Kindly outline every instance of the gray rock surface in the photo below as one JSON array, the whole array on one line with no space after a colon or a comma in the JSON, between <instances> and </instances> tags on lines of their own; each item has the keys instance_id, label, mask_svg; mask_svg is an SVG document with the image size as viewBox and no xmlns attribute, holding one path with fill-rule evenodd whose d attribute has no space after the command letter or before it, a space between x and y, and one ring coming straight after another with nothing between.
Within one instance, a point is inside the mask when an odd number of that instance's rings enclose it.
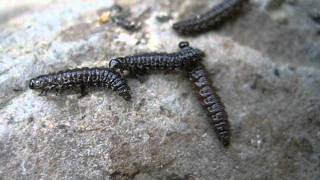
<instances>
[{"instance_id":1,"label":"gray rock surface","mask_svg":"<svg viewBox=\"0 0 320 180\"><path fill-rule=\"evenodd\" d=\"M252 0L246 14L217 31L213 31L197 37L181 37L172 31L171 24L176 20L205 10L221 1L163 0L117 1L122 5L130 9L132 18L138 19L142 24L142 30L133 33L122 29L112 23L98 24L98 14L114 4L110 0L93 2L85 1L57 1L38 3L7 5L8 9L2 9L0 23L0 179L133 179L138 180L173 179L320 179L320 69L320 25L310 18L310 13L320 9L320 1L316 0ZM67 68L105 66L111 57L147 51L176 51L179 40L189 40L192 45L204 49L207 55L204 62L211 74L213 82L226 106L232 128L232 144L228 149L221 147L206 116L191 88L191 84L183 74L151 74L143 84L134 79L129 80L133 97L132 102L126 102L109 90L90 91L89 95L79 100L77 94L50 95L43 97L27 88L27 81L34 76ZM159 21L159 16L168 15L167 21Z\"/></svg>"}]
</instances>

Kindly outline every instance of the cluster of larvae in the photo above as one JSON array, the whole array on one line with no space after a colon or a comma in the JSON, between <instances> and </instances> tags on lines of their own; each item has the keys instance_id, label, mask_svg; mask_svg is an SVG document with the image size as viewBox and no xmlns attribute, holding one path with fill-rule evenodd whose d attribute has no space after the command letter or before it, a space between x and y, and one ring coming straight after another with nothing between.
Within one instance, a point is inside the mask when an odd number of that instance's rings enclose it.
<instances>
[{"instance_id":1,"label":"cluster of larvae","mask_svg":"<svg viewBox=\"0 0 320 180\"><path fill-rule=\"evenodd\" d=\"M159 70L184 72L193 84L195 93L197 93L202 106L205 110L210 118L216 133L219 139L224 146L230 145L230 128L226 111L224 105L212 86L210 78L207 71L201 61L205 55L203 51L196 48L191 47L188 42L179 42L179 51L172 53L159 52L147 53L115 58L109 62L109 67L93 68L70 69L49 74L39 76L30 80L29 87L41 91L40 95L46 95L47 91L54 90L58 94L67 89L80 89L81 97L87 94L86 88L91 87L103 87L111 89L124 99L128 101L131 99L130 88L122 74L125 69L132 74L140 75L144 74L148 71L155 70ZM180 34L185 35L191 35L201 33L217 27L228 19L241 12L243 6L249 0L224 0L224 1L203 14L175 23L172 28ZM115 21L119 23L124 21Z\"/></svg>"},{"instance_id":2,"label":"cluster of larvae","mask_svg":"<svg viewBox=\"0 0 320 180\"><path fill-rule=\"evenodd\" d=\"M230 142L230 131L229 124L226 111L224 106L220 98L216 93L213 87L212 87L210 78L206 69L201 63L201 61L205 55L203 51L196 48L191 47L188 42L180 42L179 45L180 51L173 53L147 53L130 56L116 58L111 60L109 64L109 68L114 69L119 69L120 71L127 70L131 73L135 73L142 74L149 70L176 70L185 72L194 86L195 93L197 93L203 107L206 111L211 120L214 127L216 133L219 139L224 146L228 146Z\"/></svg>"},{"instance_id":3,"label":"cluster of larvae","mask_svg":"<svg viewBox=\"0 0 320 180\"><path fill-rule=\"evenodd\" d=\"M145 74L147 71L158 70L185 72L193 84L196 92L199 96L202 105L211 119L214 128L219 138L223 145L227 146L230 141L230 132L226 112L223 104L211 85L211 81L205 68L201 63L201 61L205 55L203 51L199 49L191 47L188 42L179 42L179 51L171 53L146 53L129 56L115 58L110 61L108 68L86 68L67 70L39 76L30 80L29 85L30 89L36 89L41 90L41 94L44 95L50 90L54 90L59 93L66 89L78 89L83 97L86 93L86 88L91 87L89 86L111 88L112 90L117 92L120 96L129 101L131 97L130 93L130 89L128 85L121 72L125 70L129 71L132 74Z\"/></svg>"}]
</instances>

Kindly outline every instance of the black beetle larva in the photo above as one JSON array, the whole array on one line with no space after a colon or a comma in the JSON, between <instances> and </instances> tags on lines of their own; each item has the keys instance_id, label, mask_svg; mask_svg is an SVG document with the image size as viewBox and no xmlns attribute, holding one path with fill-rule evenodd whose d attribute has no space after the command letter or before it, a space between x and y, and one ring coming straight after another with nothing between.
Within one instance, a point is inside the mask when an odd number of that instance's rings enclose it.
<instances>
[{"instance_id":1,"label":"black beetle larva","mask_svg":"<svg viewBox=\"0 0 320 180\"><path fill-rule=\"evenodd\" d=\"M191 47L188 42L183 41L179 43L180 51L172 53L167 53L163 52L157 53L147 53L130 56L116 58L111 60L109 64L109 68L116 69L124 70L128 70L132 72L143 72L147 70L180 70L191 64L195 63L200 61L204 55L204 52L198 49Z\"/></svg>"},{"instance_id":2,"label":"black beetle larva","mask_svg":"<svg viewBox=\"0 0 320 180\"><path fill-rule=\"evenodd\" d=\"M30 89L36 89L41 90L40 95L44 95L50 90L56 90L57 93L61 93L64 89L71 89L77 87L79 87L81 91L81 95L84 96L86 93L86 88L91 86L111 88L114 92L115 91L126 100L129 101L131 98L129 85L128 87L126 80L122 78L120 74L110 69L106 68L82 68L80 69L75 69L60 71L56 73L53 73L39 76L30 80L29 85Z\"/></svg>"},{"instance_id":3,"label":"black beetle larva","mask_svg":"<svg viewBox=\"0 0 320 180\"><path fill-rule=\"evenodd\" d=\"M214 129L219 139L224 146L228 146L230 142L230 129L226 111L224 106L220 98L216 93L214 89L211 84L211 81L205 68L202 64L198 63L193 66L188 67L187 72L190 79L194 83L194 88L197 92L201 101L201 104L206 111L209 117L211 118Z\"/></svg>"},{"instance_id":4,"label":"black beetle larva","mask_svg":"<svg viewBox=\"0 0 320 180\"><path fill-rule=\"evenodd\" d=\"M240 10L244 3L245 3L249 0L226 0L221 3L215 6L211 9L203 14L199 15L196 16L189 19L180 21L174 24L173 25L173 29L179 33L182 34L186 35L190 34L197 33L208 30L211 28L213 28L222 23L228 18L232 16Z\"/></svg>"}]
</instances>

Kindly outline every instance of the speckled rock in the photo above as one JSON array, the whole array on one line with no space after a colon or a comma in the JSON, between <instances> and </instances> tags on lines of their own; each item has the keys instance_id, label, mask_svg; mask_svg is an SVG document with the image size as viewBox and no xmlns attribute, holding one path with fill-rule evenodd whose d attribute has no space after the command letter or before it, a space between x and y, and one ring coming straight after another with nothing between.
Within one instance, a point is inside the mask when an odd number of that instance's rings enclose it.
<instances>
[{"instance_id":1,"label":"speckled rock","mask_svg":"<svg viewBox=\"0 0 320 180\"><path fill-rule=\"evenodd\" d=\"M113 1L59 1L9 5L2 14L0 23L0 179L133 179L137 180L176 179L320 179L320 93L320 62L319 25L308 16L310 10L320 6L320 2L316 0L283 1L281 5L270 10L267 5L271 1L259 0L252 0L245 14L233 22L216 31L209 32L196 37L180 37L170 27L177 19L200 12L221 1L163 0L119 1L131 15L133 19L140 21L142 27L139 32L127 32L111 22L104 24L99 23L99 12L108 10L114 3ZM52 94L44 97L27 88L27 81L34 76L67 68L105 66L111 57L147 51L173 51L178 49L177 45L180 40L188 40L192 45L204 50L207 55L204 60L219 94L225 103L232 129L232 142L229 148L223 148L217 138L187 79L182 73L173 74L151 74L145 82L141 83L135 79L129 79L133 98L131 102L126 102L109 90L91 90L86 97L79 99L76 93L65 93L59 96ZM160 14L167 14L169 18L165 21L159 21Z\"/></svg>"}]
</instances>

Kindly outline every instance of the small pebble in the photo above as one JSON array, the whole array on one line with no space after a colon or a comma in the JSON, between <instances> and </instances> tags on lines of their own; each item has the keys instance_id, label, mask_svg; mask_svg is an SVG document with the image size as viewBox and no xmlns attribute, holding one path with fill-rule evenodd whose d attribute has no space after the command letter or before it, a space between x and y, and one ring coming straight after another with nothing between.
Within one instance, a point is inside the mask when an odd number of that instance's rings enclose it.
<instances>
[{"instance_id":1,"label":"small pebble","mask_svg":"<svg viewBox=\"0 0 320 180\"><path fill-rule=\"evenodd\" d=\"M274 75L278 77L280 77L280 73L278 69L276 67L274 70Z\"/></svg>"},{"instance_id":2,"label":"small pebble","mask_svg":"<svg viewBox=\"0 0 320 180\"><path fill-rule=\"evenodd\" d=\"M170 21L168 20L172 19L172 17L169 13L165 12L160 12L156 17L157 21L162 23L165 22Z\"/></svg>"}]
</instances>

